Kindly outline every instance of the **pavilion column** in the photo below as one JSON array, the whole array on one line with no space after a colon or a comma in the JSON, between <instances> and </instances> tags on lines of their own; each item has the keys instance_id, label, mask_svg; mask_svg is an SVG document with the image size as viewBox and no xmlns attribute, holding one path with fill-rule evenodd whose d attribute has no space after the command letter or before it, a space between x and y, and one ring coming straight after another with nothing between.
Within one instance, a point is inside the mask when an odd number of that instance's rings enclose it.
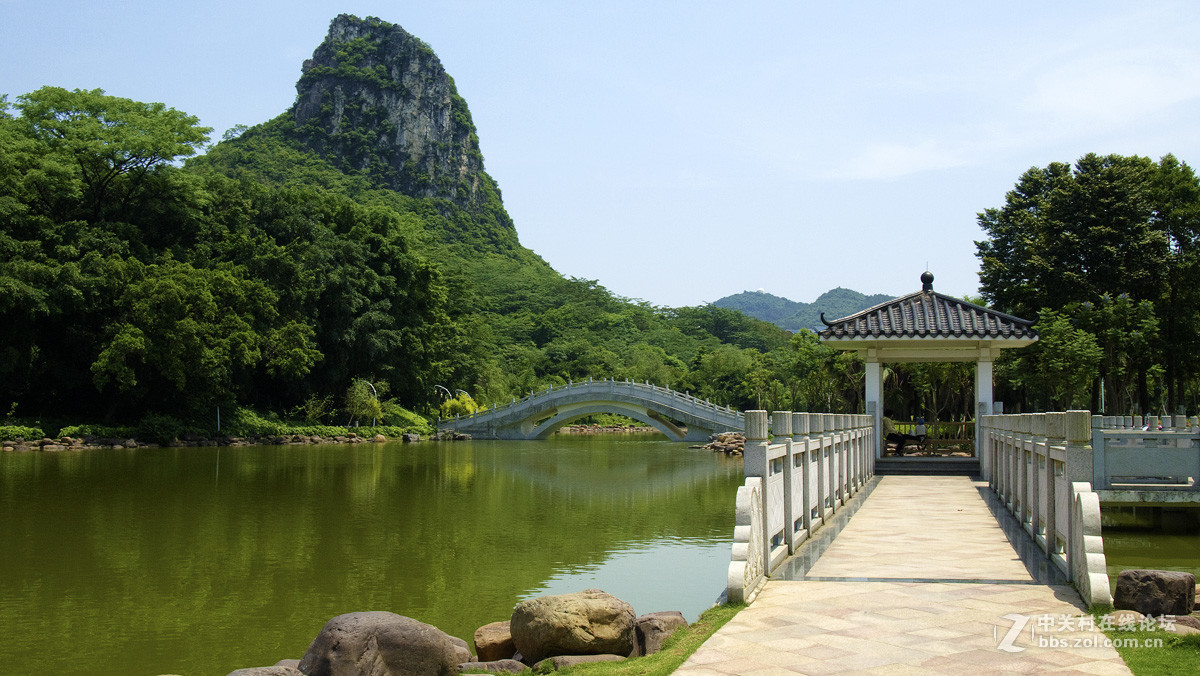
<instances>
[{"instance_id":1,"label":"pavilion column","mask_svg":"<svg viewBox=\"0 0 1200 676\"><path fill-rule=\"evenodd\" d=\"M881 420L883 415L882 384L882 369L875 350L868 350L864 356L865 368L865 398L865 412L873 415L876 444L875 453L876 458L881 457L881 449L885 447L885 442L880 438L882 430Z\"/></svg>"},{"instance_id":2,"label":"pavilion column","mask_svg":"<svg viewBox=\"0 0 1200 676\"><path fill-rule=\"evenodd\" d=\"M991 349L984 348L980 350L976 368L975 386L976 392L976 428L975 432L976 456L979 460L982 468L986 466L982 453L983 446L980 426L982 421L982 416L993 414L993 355Z\"/></svg>"}]
</instances>

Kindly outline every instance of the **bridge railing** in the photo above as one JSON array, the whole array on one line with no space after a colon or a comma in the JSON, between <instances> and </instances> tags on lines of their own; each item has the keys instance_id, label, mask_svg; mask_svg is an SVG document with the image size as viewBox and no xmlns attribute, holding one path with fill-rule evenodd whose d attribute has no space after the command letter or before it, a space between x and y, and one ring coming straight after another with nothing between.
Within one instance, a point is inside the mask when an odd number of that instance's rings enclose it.
<instances>
[{"instance_id":1,"label":"bridge railing","mask_svg":"<svg viewBox=\"0 0 1200 676\"><path fill-rule=\"evenodd\" d=\"M577 391L590 394L619 393L631 394L649 399L664 405L677 407L680 412L687 413L700 409L716 412L720 412L733 417L740 417L741 413L735 409L693 396L689 393L673 390L668 386L653 385L648 382L639 383L628 380L605 379L597 381L589 379L588 381L572 382L558 386L550 386L543 390L533 391L520 399L514 398L509 402L495 406L468 416L457 416L452 420L457 424L484 416L497 415L527 405L547 401L564 392ZM439 419L438 424L442 426L451 423L450 419Z\"/></svg>"},{"instance_id":2,"label":"bridge railing","mask_svg":"<svg viewBox=\"0 0 1200 676\"><path fill-rule=\"evenodd\" d=\"M1111 604L1111 598L1100 527L1100 502L1117 492L1143 489L1197 492L1200 481L1200 431L1194 421L1182 418L1092 416L1087 410L1051 413L981 416L982 470L994 491L1051 562L1070 579L1088 604Z\"/></svg>"},{"instance_id":3,"label":"bridge railing","mask_svg":"<svg viewBox=\"0 0 1200 676\"><path fill-rule=\"evenodd\" d=\"M1167 490L1200 491L1200 430L1195 419L1190 419L1185 416L1128 416L1124 417L1092 416L1093 469L1092 482L1095 490Z\"/></svg>"},{"instance_id":4,"label":"bridge railing","mask_svg":"<svg viewBox=\"0 0 1200 676\"><path fill-rule=\"evenodd\" d=\"M874 424L871 415L816 414L779 411L768 417L767 411L748 411L745 415L745 484L738 490L735 519L735 534L727 585L727 597L734 602L752 602L768 576L854 494L863 487L874 473Z\"/></svg>"}]
</instances>

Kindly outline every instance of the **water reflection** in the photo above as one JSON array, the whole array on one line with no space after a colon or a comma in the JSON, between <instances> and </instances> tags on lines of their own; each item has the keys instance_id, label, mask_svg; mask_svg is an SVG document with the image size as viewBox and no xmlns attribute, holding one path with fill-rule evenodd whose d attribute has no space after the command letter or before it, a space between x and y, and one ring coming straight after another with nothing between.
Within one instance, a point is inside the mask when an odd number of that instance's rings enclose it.
<instances>
[{"instance_id":1,"label":"water reflection","mask_svg":"<svg viewBox=\"0 0 1200 676\"><path fill-rule=\"evenodd\" d=\"M429 622L466 639L479 624L505 618L516 602L532 595L601 587L631 602L639 612L680 609L691 619L713 602L725 582L734 493L741 480L741 463L679 444L611 437L565 438L542 442L477 442L445 444L126 450L55 454L4 454L0 459L0 616L8 637L0 645L0 660L15 673L153 673L224 674L236 667L263 665L301 654L326 618L356 610L390 610Z\"/></svg>"}]
</instances>

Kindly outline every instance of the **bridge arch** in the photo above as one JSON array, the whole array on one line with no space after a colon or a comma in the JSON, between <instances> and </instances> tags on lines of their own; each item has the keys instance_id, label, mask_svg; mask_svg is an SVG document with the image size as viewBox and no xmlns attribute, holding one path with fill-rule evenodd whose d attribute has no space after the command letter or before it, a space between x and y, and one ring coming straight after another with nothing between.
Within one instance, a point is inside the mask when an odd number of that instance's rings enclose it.
<instances>
[{"instance_id":1,"label":"bridge arch","mask_svg":"<svg viewBox=\"0 0 1200 676\"><path fill-rule=\"evenodd\" d=\"M560 407L551 417L542 421L531 429L529 439L545 439L562 427L580 418L602 413L610 413L622 415L653 427L669 439L679 441L687 438L687 429L679 427L670 421L654 415L644 407L640 407L624 402L610 401L606 402L589 402Z\"/></svg>"},{"instance_id":2,"label":"bridge arch","mask_svg":"<svg viewBox=\"0 0 1200 676\"><path fill-rule=\"evenodd\" d=\"M547 389L511 403L464 417L438 421L439 430L451 430L486 439L544 439L555 430L574 420L597 413L616 413L650 425L672 440L705 440L712 432L738 430L744 425L742 413L665 387L626 381L605 380L574 383Z\"/></svg>"}]
</instances>

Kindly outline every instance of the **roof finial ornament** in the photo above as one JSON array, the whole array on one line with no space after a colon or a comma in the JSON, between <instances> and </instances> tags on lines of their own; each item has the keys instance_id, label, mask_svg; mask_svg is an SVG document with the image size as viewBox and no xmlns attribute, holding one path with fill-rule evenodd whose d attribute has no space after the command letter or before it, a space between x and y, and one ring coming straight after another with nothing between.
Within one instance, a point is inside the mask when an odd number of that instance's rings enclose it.
<instances>
[{"instance_id":1,"label":"roof finial ornament","mask_svg":"<svg viewBox=\"0 0 1200 676\"><path fill-rule=\"evenodd\" d=\"M927 293L933 291L933 286L934 276L930 271L926 270L920 277L922 284L922 291Z\"/></svg>"}]
</instances>

